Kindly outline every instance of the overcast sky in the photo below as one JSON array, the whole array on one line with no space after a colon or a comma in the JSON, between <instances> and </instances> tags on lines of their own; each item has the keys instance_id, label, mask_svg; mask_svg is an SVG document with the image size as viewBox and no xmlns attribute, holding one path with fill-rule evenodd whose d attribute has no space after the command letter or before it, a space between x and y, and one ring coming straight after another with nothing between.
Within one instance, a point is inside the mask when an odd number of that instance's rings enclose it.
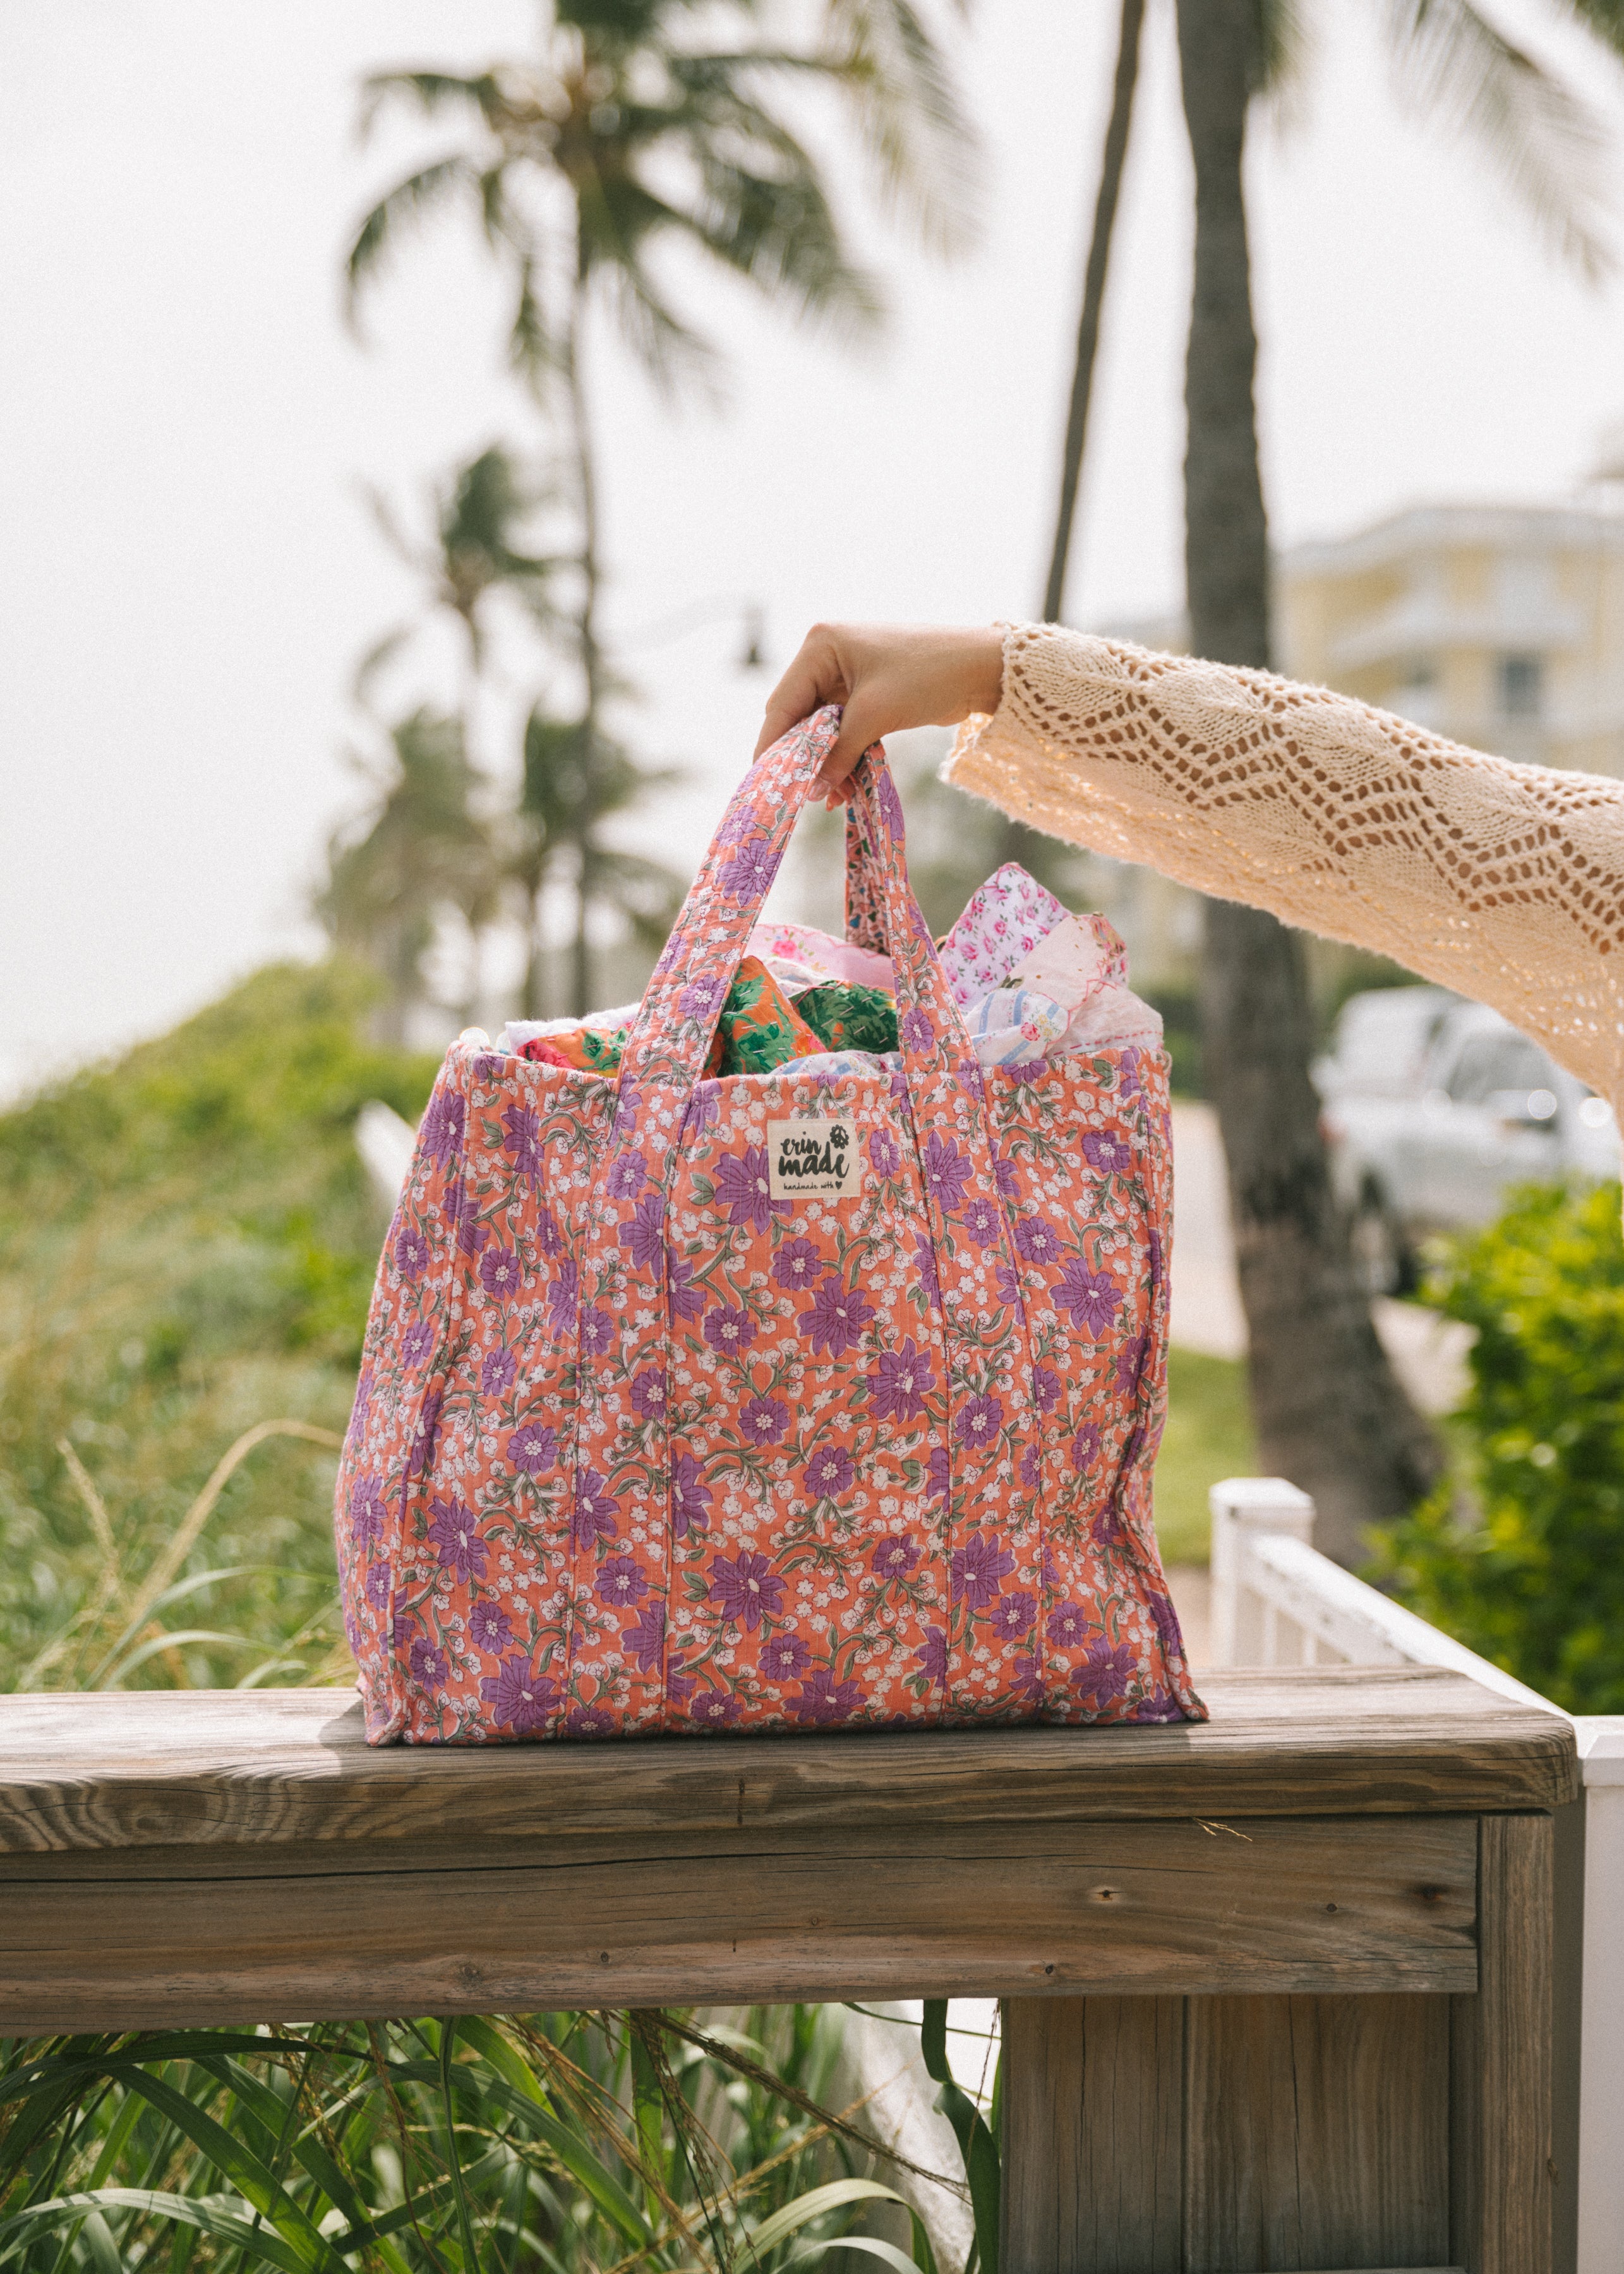
<instances>
[{"instance_id":1,"label":"overcast sky","mask_svg":"<svg viewBox=\"0 0 1624 2274\"><path fill-rule=\"evenodd\" d=\"M519 0L64 0L0 5L0 742L6 788L0 909L0 1083L158 1029L270 955L312 941L302 907L326 834L357 797L342 759L355 659L413 598L358 499L369 480L409 503L428 477L498 435L524 436L524 411L499 373L500 301L469 237L448 227L404 259L376 303L365 353L342 330L335 278L347 230L372 191L430 142L405 130L362 152L352 137L357 76L390 62L484 58L522 47L533 18ZM977 0L961 77L985 139L982 243L973 258L935 267L853 202L893 307L885 337L858 357L779 328L733 292L703 289L695 305L733 357L726 411L662 407L605 339L598 354L613 625L635 636L691 600L759 599L778 664L820 614L981 621L1034 611L1040 598L1085 223L1092 201L1116 10L1108 0ZM1267 482L1277 542L1339 533L1417 500L1564 498L1624 408L1624 284L1590 290L1560 269L1468 148L1397 111L1373 32L1383 9L1322 4L1311 84L1294 125L1255 138L1252 168ZM1085 622L1172 606L1180 593L1181 363L1191 229L1168 0L1152 0L1142 95L1116 250L1070 615ZM689 787L644 825L647 840L692 860L751 743L764 682L736 673L737 628L721 621L628 655L646 697L632 724L643 751L692 768ZM1618 124L1620 77L1530 1L1502 16L1581 72Z\"/></svg>"}]
</instances>

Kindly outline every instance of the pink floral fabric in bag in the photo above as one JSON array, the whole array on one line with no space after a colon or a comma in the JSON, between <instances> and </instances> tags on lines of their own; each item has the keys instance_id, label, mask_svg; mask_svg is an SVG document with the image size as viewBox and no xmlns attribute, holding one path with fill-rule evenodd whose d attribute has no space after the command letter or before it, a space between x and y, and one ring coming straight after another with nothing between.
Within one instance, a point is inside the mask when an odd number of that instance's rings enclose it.
<instances>
[{"instance_id":1,"label":"pink floral fabric in bag","mask_svg":"<svg viewBox=\"0 0 1624 2274\"><path fill-rule=\"evenodd\" d=\"M1150 1530L1149 1471L1163 1415L1169 1196L1165 1062L1130 1050L981 1073L905 877L900 807L879 753L864 760L858 809L874 946L881 929L898 977L901 1072L702 1078L717 1014L837 718L824 712L768 751L739 789L643 999L616 1083L460 1044L447 1058L381 1265L335 1509L342 1582L372 1739L461 1742L664 1731L1201 1718ZM856 1164L844 1191L774 1195L775 1125L812 1122Z\"/></svg>"}]
</instances>

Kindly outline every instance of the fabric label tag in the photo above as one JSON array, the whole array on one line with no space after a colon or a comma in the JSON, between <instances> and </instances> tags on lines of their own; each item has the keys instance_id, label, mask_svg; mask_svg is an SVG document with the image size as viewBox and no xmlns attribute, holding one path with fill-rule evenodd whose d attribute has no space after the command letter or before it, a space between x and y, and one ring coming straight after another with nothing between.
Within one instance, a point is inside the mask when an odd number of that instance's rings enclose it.
<instances>
[{"instance_id":1,"label":"fabric label tag","mask_svg":"<svg viewBox=\"0 0 1624 2274\"><path fill-rule=\"evenodd\" d=\"M810 1195L836 1200L858 1196L861 1180L861 1159L849 1122L818 1118L790 1120L770 1120L767 1125L770 1197L778 1201Z\"/></svg>"}]
</instances>

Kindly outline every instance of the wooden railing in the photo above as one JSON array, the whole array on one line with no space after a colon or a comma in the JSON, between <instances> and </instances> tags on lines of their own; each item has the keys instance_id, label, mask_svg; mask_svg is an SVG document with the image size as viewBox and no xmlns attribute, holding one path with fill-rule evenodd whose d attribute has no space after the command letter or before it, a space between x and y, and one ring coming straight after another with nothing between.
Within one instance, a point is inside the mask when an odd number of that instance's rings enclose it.
<instances>
[{"instance_id":1,"label":"wooden railing","mask_svg":"<svg viewBox=\"0 0 1624 2274\"><path fill-rule=\"evenodd\" d=\"M1281 1479L1237 1479L1212 1490L1212 1656L1224 1668L1316 1665L1433 1667L1463 1674L1503 1698L1561 1716L1574 1729L1583 1781L1581 1798L1557 1818L1554 1968L1558 2013L1554 2119L1558 2172L1557 2264L1560 2274L1620 2274L1624 2266L1624 1717L1575 1717L1318 1553L1312 1545L1315 1508L1309 1495Z\"/></svg>"},{"instance_id":2,"label":"wooden railing","mask_svg":"<svg viewBox=\"0 0 1624 2274\"><path fill-rule=\"evenodd\" d=\"M1578 1790L1571 1728L1452 1671L1413 1665L1211 1674L1206 1725L906 1732L370 1751L346 1690L0 1696L0 2031L16 2034L555 2007L977 1997L1004 2000L1003 2274L1132 2274L1163 2267L1228 2274L1391 2267L1545 2274L1553 2263L1551 1900L1553 1821Z\"/></svg>"}]
</instances>

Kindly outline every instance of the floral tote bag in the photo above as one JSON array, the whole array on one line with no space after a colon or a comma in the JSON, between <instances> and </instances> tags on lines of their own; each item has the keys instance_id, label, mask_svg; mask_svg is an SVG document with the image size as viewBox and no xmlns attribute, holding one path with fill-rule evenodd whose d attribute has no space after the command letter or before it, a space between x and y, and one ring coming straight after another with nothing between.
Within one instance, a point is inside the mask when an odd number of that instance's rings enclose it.
<instances>
[{"instance_id":1,"label":"floral tote bag","mask_svg":"<svg viewBox=\"0 0 1624 2274\"><path fill-rule=\"evenodd\" d=\"M768 1730L1201 1720L1153 1536L1149 1478L1164 1411L1170 1169L1165 1059L1129 1048L982 1071L906 879L900 804L878 749L862 761L848 837L848 925L858 944L890 954L896 984L898 1053L821 1073L816 1058L714 1080L704 1070L728 988L839 714L823 711L770 749L738 788L648 987L613 1078L458 1043L439 1075L380 1264L335 1502L341 1585L371 1740L458 1743Z\"/></svg>"}]
</instances>

